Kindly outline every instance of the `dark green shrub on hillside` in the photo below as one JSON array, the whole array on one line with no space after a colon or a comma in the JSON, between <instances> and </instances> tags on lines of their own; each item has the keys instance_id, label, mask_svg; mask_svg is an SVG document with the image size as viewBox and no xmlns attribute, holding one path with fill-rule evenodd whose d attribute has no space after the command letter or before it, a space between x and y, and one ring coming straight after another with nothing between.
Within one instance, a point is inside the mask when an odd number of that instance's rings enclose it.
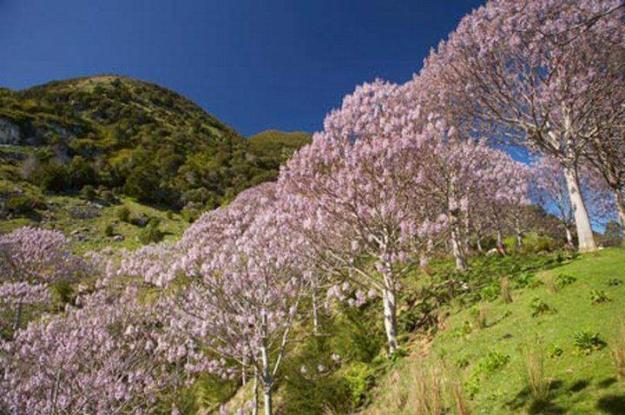
<instances>
[{"instance_id":1,"label":"dark green shrub on hillside","mask_svg":"<svg viewBox=\"0 0 625 415\"><path fill-rule=\"evenodd\" d=\"M28 195L24 194L22 195L13 195L8 197L5 203L5 207L8 212L17 215L28 215L32 213L37 209L45 209L46 206L44 202L38 198Z\"/></svg>"},{"instance_id":2,"label":"dark green shrub on hillside","mask_svg":"<svg viewBox=\"0 0 625 415\"><path fill-rule=\"evenodd\" d=\"M114 236L114 228L113 224L110 224L110 223L106 225L104 232L105 236L110 237Z\"/></svg>"},{"instance_id":3,"label":"dark green shrub on hillside","mask_svg":"<svg viewBox=\"0 0 625 415\"><path fill-rule=\"evenodd\" d=\"M70 190L67 171L65 167L56 162L41 163L32 173L32 181L43 189L43 190L58 193Z\"/></svg>"},{"instance_id":4,"label":"dark green shrub on hillside","mask_svg":"<svg viewBox=\"0 0 625 415\"><path fill-rule=\"evenodd\" d=\"M121 206L123 207L118 208L116 213L118 218L120 221L128 223L130 218L131 213L130 209L126 206Z\"/></svg>"},{"instance_id":5,"label":"dark green shrub on hillside","mask_svg":"<svg viewBox=\"0 0 625 415\"><path fill-rule=\"evenodd\" d=\"M86 185L84 186L83 186L80 192L80 197L84 199L89 200L91 201L96 199L97 194L95 188L91 185Z\"/></svg>"},{"instance_id":6,"label":"dark green shrub on hillside","mask_svg":"<svg viewBox=\"0 0 625 415\"><path fill-rule=\"evenodd\" d=\"M157 243L163 240L165 234L159 229L158 225L150 224L141 230L138 236L140 242L143 244Z\"/></svg>"}]
</instances>

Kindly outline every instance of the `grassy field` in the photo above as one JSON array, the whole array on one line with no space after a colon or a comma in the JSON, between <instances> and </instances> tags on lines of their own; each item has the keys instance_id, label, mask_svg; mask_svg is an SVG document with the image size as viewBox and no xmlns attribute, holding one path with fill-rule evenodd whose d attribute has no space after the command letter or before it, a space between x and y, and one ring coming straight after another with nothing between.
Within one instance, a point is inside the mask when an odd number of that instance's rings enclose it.
<instances>
[{"instance_id":1,"label":"grassy field","mask_svg":"<svg viewBox=\"0 0 625 415\"><path fill-rule=\"evenodd\" d=\"M396 365L374 391L374 403L365 413L376 414L401 413L410 414L431 413L416 395L428 395L431 404L438 400L453 413L463 413L457 407L458 399L452 399L453 391L461 394L463 405L475 414L545 413L552 414L625 414L625 380L618 378L611 351L619 348L624 354L625 296L625 250L613 248L547 266L541 271L520 273L510 280L512 302L504 302L502 291L491 296L491 300L452 307L448 317L442 323L443 329L428 342L411 347L414 351Z\"/></svg>"}]
</instances>

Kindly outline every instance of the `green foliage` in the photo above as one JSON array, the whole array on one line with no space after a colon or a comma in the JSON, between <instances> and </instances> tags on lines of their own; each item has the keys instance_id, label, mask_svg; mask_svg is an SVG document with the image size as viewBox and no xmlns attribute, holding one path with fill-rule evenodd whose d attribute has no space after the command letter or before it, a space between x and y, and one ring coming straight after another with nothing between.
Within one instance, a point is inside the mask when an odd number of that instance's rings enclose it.
<instances>
[{"instance_id":1,"label":"green foliage","mask_svg":"<svg viewBox=\"0 0 625 415\"><path fill-rule=\"evenodd\" d=\"M86 185L81 189L80 194L81 198L88 200L93 200L96 198L97 194L95 188L91 185Z\"/></svg>"},{"instance_id":2,"label":"green foliage","mask_svg":"<svg viewBox=\"0 0 625 415\"><path fill-rule=\"evenodd\" d=\"M156 243L162 241L164 237L163 232L159 228L159 223L149 223L145 228L140 231L138 236L139 240L142 244Z\"/></svg>"},{"instance_id":3,"label":"green foliage","mask_svg":"<svg viewBox=\"0 0 625 415\"><path fill-rule=\"evenodd\" d=\"M575 348L581 353L587 355L593 352L593 351L602 349L606 345L605 341L601 339L598 333L594 333L587 331L579 331L574 334L573 339Z\"/></svg>"},{"instance_id":4,"label":"green foliage","mask_svg":"<svg viewBox=\"0 0 625 415\"><path fill-rule=\"evenodd\" d=\"M309 134L273 132L261 135L249 141L184 97L156 85L124 77L100 76L59 81L17 92L5 90L0 95L0 116L20 128L20 145L37 144L38 156L24 164L25 178L48 192L62 194L79 192L86 185L108 189L118 188L143 203L181 209L189 202L196 202L209 210L226 202L239 192L258 183L275 178L279 167L295 150L309 141Z\"/></svg>"},{"instance_id":5,"label":"green foliage","mask_svg":"<svg viewBox=\"0 0 625 415\"><path fill-rule=\"evenodd\" d=\"M122 206L117 209L117 216L120 221L124 222L129 223L130 219L131 213L130 209L126 206Z\"/></svg>"},{"instance_id":6,"label":"green foliage","mask_svg":"<svg viewBox=\"0 0 625 415\"><path fill-rule=\"evenodd\" d=\"M577 280L576 278L570 275L564 274L558 274L555 278L556 284L558 288L562 288L573 283Z\"/></svg>"},{"instance_id":7,"label":"green foliage","mask_svg":"<svg viewBox=\"0 0 625 415\"><path fill-rule=\"evenodd\" d=\"M590 293L590 299L592 304L597 304L604 303L610 301L610 299L605 291L596 289L592 289Z\"/></svg>"},{"instance_id":8,"label":"green foliage","mask_svg":"<svg viewBox=\"0 0 625 415\"><path fill-rule=\"evenodd\" d=\"M29 215L35 212L36 209L46 209L46 204L42 200L37 197L27 194L16 194L8 197L5 203L5 207L8 212L18 216L22 216Z\"/></svg>"},{"instance_id":9,"label":"green foliage","mask_svg":"<svg viewBox=\"0 0 625 415\"><path fill-rule=\"evenodd\" d=\"M107 237L111 237L114 236L115 232L114 233L114 228L113 224L109 223L110 224L107 224L105 228L104 233Z\"/></svg>"},{"instance_id":10,"label":"green foliage","mask_svg":"<svg viewBox=\"0 0 625 415\"><path fill-rule=\"evenodd\" d=\"M550 313L554 313L557 311L538 297L536 297L531 300L530 304L531 316L534 317L541 316L539 315Z\"/></svg>"},{"instance_id":11,"label":"green foliage","mask_svg":"<svg viewBox=\"0 0 625 415\"><path fill-rule=\"evenodd\" d=\"M470 396L473 396L479 392L481 383L483 378L486 378L495 372L507 365L510 360L510 356L495 351L491 351L484 357L478 361L465 383L465 387Z\"/></svg>"},{"instance_id":12,"label":"green foliage","mask_svg":"<svg viewBox=\"0 0 625 415\"><path fill-rule=\"evenodd\" d=\"M619 286L623 284L623 280L616 278L610 278L607 282L606 284L610 287L615 287Z\"/></svg>"}]
</instances>

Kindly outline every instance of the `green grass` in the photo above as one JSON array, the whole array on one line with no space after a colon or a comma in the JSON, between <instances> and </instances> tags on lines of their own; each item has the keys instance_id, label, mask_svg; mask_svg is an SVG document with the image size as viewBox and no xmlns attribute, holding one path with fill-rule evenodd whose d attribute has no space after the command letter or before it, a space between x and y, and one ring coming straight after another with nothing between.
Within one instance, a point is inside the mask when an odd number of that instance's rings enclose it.
<instances>
[{"instance_id":1,"label":"green grass","mask_svg":"<svg viewBox=\"0 0 625 415\"><path fill-rule=\"evenodd\" d=\"M507 305L500 297L491 302L481 301L474 305L454 308L445 323L445 329L435 336L424 359L414 354L404 360L397 370L400 376L407 375L411 369L425 360L429 365L440 365L440 361L463 380L465 394L473 395L469 402L475 414L537 413L610 414L625 414L625 382L618 380L610 354L610 346L614 344L625 321L625 284L617 285L607 283L615 278L625 281L625 250L613 248L581 256L576 259L537 273L534 281L563 274L574 277L575 281L561 287L553 294L545 285L536 282L512 291L513 302ZM528 387L523 349L529 346L544 350L544 375L550 384L549 397L541 401L534 401ZM605 345L586 354L575 346L575 335L580 332L597 333ZM377 392L377 402L372 407L374 413L388 403L387 389L393 385L386 380ZM486 328L481 329L475 326L474 310L484 306L488 308ZM531 303L539 301L550 306L551 310L533 317ZM604 291L611 300L593 304L591 297L591 290Z\"/></svg>"}]
</instances>

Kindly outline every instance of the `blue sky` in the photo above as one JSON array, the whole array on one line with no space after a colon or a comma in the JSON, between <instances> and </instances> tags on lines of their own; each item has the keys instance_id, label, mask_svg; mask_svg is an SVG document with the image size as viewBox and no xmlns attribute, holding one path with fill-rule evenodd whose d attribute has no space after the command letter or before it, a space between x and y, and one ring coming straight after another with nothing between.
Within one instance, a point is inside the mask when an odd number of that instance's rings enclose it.
<instances>
[{"instance_id":1,"label":"blue sky","mask_svg":"<svg viewBox=\"0 0 625 415\"><path fill-rule=\"evenodd\" d=\"M324 114L340 104L341 98L358 84L379 77L398 82L408 80L419 68L428 51L452 30L462 16L483 2L475 0L36 0L0 0L0 86L19 89L57 79L105 73L122 74L158 83L183 94L245 135L269 128L312 131L320 129Z\"/></svg>"}]
</instances>

